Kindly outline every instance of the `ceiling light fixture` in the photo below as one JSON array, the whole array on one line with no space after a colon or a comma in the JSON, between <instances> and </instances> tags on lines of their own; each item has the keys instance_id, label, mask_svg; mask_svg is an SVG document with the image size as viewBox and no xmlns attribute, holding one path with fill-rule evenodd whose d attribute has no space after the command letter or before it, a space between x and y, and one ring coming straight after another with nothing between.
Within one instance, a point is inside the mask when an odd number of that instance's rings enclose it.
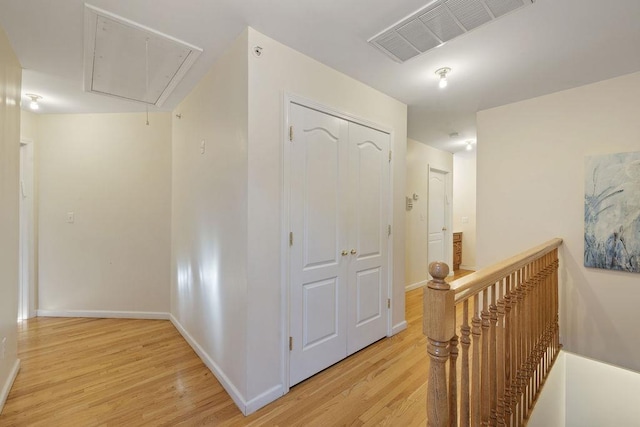
<instances>
[{"instance_id":1,"label":"ceiling light fixture","mask_svg":"<svg viewBox=\"0 0 640 427\"><path fill-rule=\"evenodd\" d=\"M38 100L39 101L43 97L35 94L26 93L25 96L31 98L30 107L33 110L38 110L39 108Z\"/></svg>"},{"instance_id":2,"label":"ceiling light fixture","mask_svg":"<svg viewBox=\"0 0 640 427\"><path fill-rule=\"evenodd\" d=\"M435 74L439 76L439 86L441 89L447 87L448 83L447 78L448 74L451 72L451 68L447 67L443 67L435 71Z\"/></svg>"},{"instance_id":3,"label":"ceiling light fixture","mask_svg":"<svg viewBox=\"0 0 640 427\"><path fill-rule=\"evenodd\" d=\"M473 149L473 145L474 141L473 140L470 140L466 141L466 147L465 147L467 151L471 151Z\"/></svg>"}]
</instances>

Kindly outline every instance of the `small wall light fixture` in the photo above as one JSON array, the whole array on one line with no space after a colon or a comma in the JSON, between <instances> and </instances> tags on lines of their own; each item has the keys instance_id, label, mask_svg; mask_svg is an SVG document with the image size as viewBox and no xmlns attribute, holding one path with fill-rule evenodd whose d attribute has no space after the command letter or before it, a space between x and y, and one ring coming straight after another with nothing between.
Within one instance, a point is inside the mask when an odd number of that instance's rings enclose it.
<instances>
[{"instance_id":1,"label":"small wall light fixture","mask_svg":"<svg viewBox=\"0 0 640 427\"><path fill-rule=\"evenodd\" d=\"M39 108L38 100L39 101L43 97L35 94L28 93L24 96L31 98L30 107L33 110L38 110Z\"/></svg>"},{"instance_id":2,"label":"small wall light fixture","mask_svg":"<svg viewBox=\"0 0 640 427\"><path fill-rule=\"evenodd\" d=\"M441 89L447 87L448 83L447 78L448 74L451 72L451 68L447 67L443 67L435 71L435 74L439 76L439 86Z\"/></svg>"},{"instance_id":3,"label":"small wall light fixture","mask_svg":"<svg viewBox=\"0 0 640 427\"><path fill-rule=\"evenodd\" d=\"M471 151L473 148L472 146L473 142L472 140L468 140L467 142L466 140L466 149L467 151Z\"/></svg>"}]
</instances>

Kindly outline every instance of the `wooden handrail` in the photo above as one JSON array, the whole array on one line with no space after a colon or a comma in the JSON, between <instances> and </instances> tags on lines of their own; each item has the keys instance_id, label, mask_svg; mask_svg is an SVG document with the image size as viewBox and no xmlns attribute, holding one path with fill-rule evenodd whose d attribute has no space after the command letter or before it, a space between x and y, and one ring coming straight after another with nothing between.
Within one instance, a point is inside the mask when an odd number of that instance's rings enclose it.
<instances>
[{"instance_id":1,"label":"wooden handrail","mask_svg":"<svg viewBox=\"0 0 640 427\"><path fill-rule=\"evenodd\" d=\"M430 361L427 395L427 425L433 427L474 426L521 426L525 425L543 383L560 349L558 319L558 249L563 239L553 239L543 244L449 284L444 281L450 270L444 262L430 263L429 272L433 278L425 287L423 296L424 306L423 331L427 338L427 351Z\"/></svg>"},{"instance_id":2,"label":"wooden handrail","mask_svg":"<svg viewBox=\"0 0 640 427\"><path fill-rule=\"evenodd\" d=\"M456 304L463 301L480 292L487 287L521 267L561 246L563 240L560 238L554 238L540 245L493 265L463 277L451 283L451 287L455 292L455 300Z\"/></svg>"}]
</instances>

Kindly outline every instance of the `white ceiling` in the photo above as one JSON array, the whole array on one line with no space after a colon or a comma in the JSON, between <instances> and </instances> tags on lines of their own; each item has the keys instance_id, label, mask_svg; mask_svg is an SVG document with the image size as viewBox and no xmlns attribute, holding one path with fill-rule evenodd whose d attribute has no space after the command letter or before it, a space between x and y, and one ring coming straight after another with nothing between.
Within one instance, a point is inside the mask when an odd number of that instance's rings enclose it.
<instances>
[{"instance_id":1,"label":"white ceiling","mask_svg":"<svg viewBox=\"0 0 640 427\"><path fill-rule=\"evenodd\" d=\"M161 109L172 110L197 83L236 36L248 26L406 103L409 107L408 137L453 152L463 149L466 140L475 139L475 112L485 109L594 82L640 70L640 0L540 0L403 64L396 63L367 43L368 39L427 4L430 0L127 0L89 0L90 4L202 48L204 52ZM42 95L41 108L42 113L114 112L144 111L144 105L83 92L83 0L0 0L0 20L24 69L23 92ZM439 89L434 71L444 65L452 68L447 89ZM456 139L448 136L453 132L460 134Z\"/></svg>"}]
</instances>

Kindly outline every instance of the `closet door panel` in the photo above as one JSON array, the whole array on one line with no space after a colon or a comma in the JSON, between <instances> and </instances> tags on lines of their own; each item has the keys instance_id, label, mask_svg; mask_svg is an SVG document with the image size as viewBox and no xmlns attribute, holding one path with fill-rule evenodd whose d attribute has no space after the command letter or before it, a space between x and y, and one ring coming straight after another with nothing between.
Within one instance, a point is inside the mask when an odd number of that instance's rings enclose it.
<instances>
[{"instance_id":1,"label":"closet door panel","mask_svg":"<svg viewBox=\"0 0 640 427\"><path fill-rule=\"evenodd\" d=\"M361 125L350 123L349 132L349 186L350 190L349 217L349 241L351 245L348 282L349 286L348 311L348 353L351 354L386 336L388 317L387 299L388 293L388 253L389 183L389 149L390 139L388 134Z\"/></svg>"},{"instance_id":2,"label":"closet door panel","mask_svg":"<svg viewBox=\"0 0 640 427\"><path fill-rule=\"evenodd\" d=\"M290 356L290 386L295 384L346 357L347 337L346 317L347 311L346 260L342 253L346 238L345 191L344 183L347 179L347 152L348 122L303 106L291 104L290 121L295 130L291 143L290 212L291 235L290 248L290 332L293 341Z\"/></svg>"}]
</instances>

